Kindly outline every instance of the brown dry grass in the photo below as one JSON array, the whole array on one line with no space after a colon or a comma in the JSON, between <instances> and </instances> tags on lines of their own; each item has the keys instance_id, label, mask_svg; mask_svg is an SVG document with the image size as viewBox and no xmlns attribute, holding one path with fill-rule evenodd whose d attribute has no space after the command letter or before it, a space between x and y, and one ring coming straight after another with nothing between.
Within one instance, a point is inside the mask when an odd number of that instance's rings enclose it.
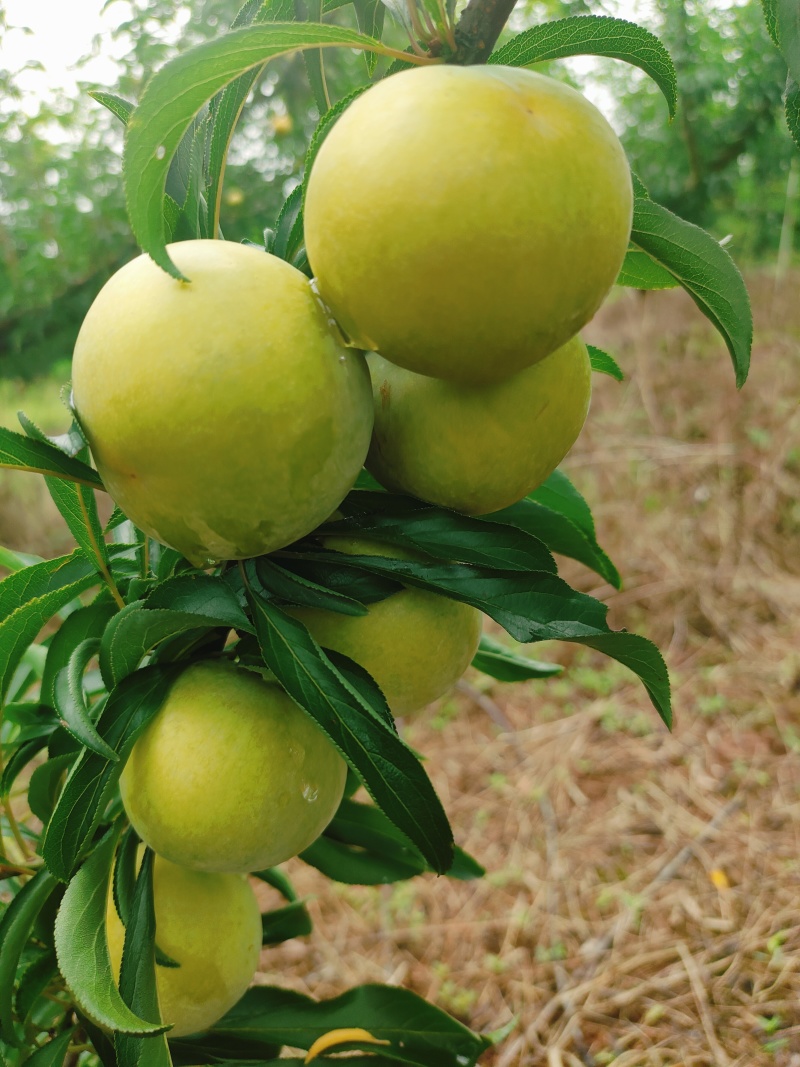
<instances>
[{"instance_id":1,"label":"brown dry grass","mask_svg":"<svg viewBox=\"0 0 800 1067\"><path fill-rule=\"evenodd\" d=\"M598 380L590 422L566 466L593 505L602 542L624 572L625 588L618 594L572 565L568 576L609 603L613 624L648 634L666 651L675 687L675 731L665 732L631 675L595 655L560 645L539 649L570 668L559 680L507 687L473 678L513 729L502 731L468 691L406 727L409 741L424 753L462 844L491 872L483 882L460 884L430 877L396 887L350 888L332 885L296 860L291 869L317 920L314 936L265 953L263 977L324 997L363 981L402 982L479 1029L491 1031L516 1018L514 1031L481 1061L493 1067L572 1067L613 1063L618 1067L800 1065L800 577L800 342L796 277L775 298L767 275L750 278L758 318L752 377L737 395L726 354L684 294L623 295L592 325L590 338L617 354L628 375L626 383Z\"/></svg>"},{"instance_id":2,"label":"brown dry grass","mask_svg":"<svg viewBox=\"0 0 800 1067\"><path fill-rule=\"evenodd\" d=\"M423 752L461 843L488 868L484 881L465 884L427 877L392 888L338 887L295 860L289 867L316 920L315 935L264 953L262 978L325 997L365 981L395 982L417 990L479 1030L492 1031L515 1019L511 1035L481 1060L489 1067L639 1067L800 1066L800 625L800 414L800 314L795 276L776 295L767 274L749 279L758 317L751 382L737 395L725 352L708 325L681 293L619 296L591 327L588 338L616 353L628 376L624 385L598 379L589 425L565 465L594 508L600 539L622 570L626 587L618 593L568 562L564 574L608 603L613 623L651 636L666 653L675 685L675 732L666 733L630 674L599 656L561 644L535 650L569 668L559 680L505 687L474 675L456 696L405 727L409 742ZM27 548L43 522L17 505L9 519Z\"/></svg>"}]
</instances>

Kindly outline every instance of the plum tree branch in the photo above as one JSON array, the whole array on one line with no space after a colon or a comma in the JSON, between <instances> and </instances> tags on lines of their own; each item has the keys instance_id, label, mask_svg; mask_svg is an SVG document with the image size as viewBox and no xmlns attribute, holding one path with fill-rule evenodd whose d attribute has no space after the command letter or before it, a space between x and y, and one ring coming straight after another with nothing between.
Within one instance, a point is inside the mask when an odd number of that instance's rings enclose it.
<instances>
[{"instance_id":1,"label":"plum tree branch","mask_svg":"<svg viewBox=\"0 0 800 1067\"><path fill-rule=\"evenodd\" d=\"M483 63L487 60L515 5L517 0L469 0L455 28L456 51L449 61L463 65Z\"/></svg>"}]
</instances>

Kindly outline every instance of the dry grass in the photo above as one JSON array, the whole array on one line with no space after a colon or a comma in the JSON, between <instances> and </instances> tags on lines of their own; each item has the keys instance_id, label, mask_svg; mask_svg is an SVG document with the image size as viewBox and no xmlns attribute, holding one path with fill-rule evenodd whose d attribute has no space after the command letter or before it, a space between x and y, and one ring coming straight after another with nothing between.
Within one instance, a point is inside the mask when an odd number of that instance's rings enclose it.
<instances>
[{"instance_id":1,"label":"dry grass","mask_svg":"<svg viewBox=\"0 0 800 1067\"><path fill-rule=\"evenodd\" d=\"M314 936L265 953L263 976L324 997L361 981L402 982L479 1029L491 1031L516 1018L513 1033L481 1061L493 1067L572 1067L613 1063L618 1067L800 1065L800 556L797 546L800 529L800 309L795 302L796 278L775 299L769 276L750 279L758 317L753 372L745 391L737 395L725 352L690 302L680 293L621 296L592 326L591 339L617 354L628 375L626 383L598 380L590 423L566 466L593 505L601 541L624 572L625 588L619 594L569 564L567 574L609 604L613 624L647 633L666 651L675 685L676 730L669 736L649 709L643 691L624 670L570 645L536 649L569 665L568 674L554 682L485 689L513 730L502 731L467 691L406 727L409 741L424 752L459 839L491 872L481 883L458 884L431 877L400 886L373 889L337 887L295 861L292 871L318 922Z\"/></svg>"},{"instance_id":2,"label":"dry grass","mask_svg":"<svg viewBox=\"0 0 800 1067\"><path fill-rule=\"evenodd\" d=\"M667 734L629 673L594 654L559 644L535 650L569 667L558 681L505 687L474 675L455 697L405 726L408 740L423 752L461 843L488 867L485 880L465 884L427 877L391 888L335 886L296 860L289 867L317 922L314 936L265 952L263 978L324 997L366 980L403 984L430 998L477 1029L491 1031L517 1019L510 1036L481 1061L491 1067L573 1067L614 1063L617 1067L800 1066L800 625L800 414L800 317L795 276L775 298L769 276L750 278L758 317L752 379L740 395L718 338L683 294L623 295L591 326L590 339L615 353L629 376L624 384L598 380L590 423L566 466L593 506L601 541L622 569L626 587L617 593L575 565L564 566L570 579L609 603L612 623L648 634L666 651L675 686L675 731Z\"/></svg>"}]
</instances>

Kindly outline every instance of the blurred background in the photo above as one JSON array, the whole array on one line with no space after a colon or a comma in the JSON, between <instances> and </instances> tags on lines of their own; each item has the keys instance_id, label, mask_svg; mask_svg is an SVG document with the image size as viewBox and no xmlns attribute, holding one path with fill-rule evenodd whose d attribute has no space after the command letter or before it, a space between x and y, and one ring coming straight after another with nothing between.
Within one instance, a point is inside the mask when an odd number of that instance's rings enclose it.
<instances>
[{"instance_id":1,"label":"blurred background","mask_svg":"<svg viewBox=\"0 0 800 1067\"><path fill-rule=\"evenodd\" d=\"M424 753L462 844L489 868L481 884L447 884L432 878L376 888L336 886L294 860L291 873L311 900L317 931L264 955L264 979L327 996L360 981L401 981L481 1030L510 1026L510 1037L484 1061L497 1067L800 1065L800 413L800 304L794 246L800 173L781 110L786 67L766 34L759 0L658 0L549 2L518 5L509 33L545 18L592 12L634 18L662 37L679 69L680 109L672 124L658 89L639 71L612 60L584 59L550 65L548 72L582 87L612 121L651 196L722 240L745 274L757 323L751 379L738 394L724 344L683 292L614 291L585 337L614 354L627 376L622 384L598 375L587 429L563 465L595 512L599 539L623 572L621 593L567 562L564 576L609 604L611 624L645 633L663 648L675 684L676 728L668 736L628 672L596 655L564 645L536 646L536 657L558 659L567 669L558 680L504 687L474 672L454 695L403 726L410 743ZM105 279L136 252L126 221L120 175L121 127L86 91L101 87L135 102L148 78L174 51L218 34L234 18L237 0L76 0L57 12L43 0L0 0L0 424L14 427L20 407L49 431L64 430L68 418L60 398L80 320ZM315 120L301 55L272 63L249 104L231 149L221 218L226 239L259 241L299 176ZM0 470L0 544L48 556L69 548L69 540L39 478ZM325 64L333 99L364 78L364 58L339 49Z\"/></svg>"}]
</instances>

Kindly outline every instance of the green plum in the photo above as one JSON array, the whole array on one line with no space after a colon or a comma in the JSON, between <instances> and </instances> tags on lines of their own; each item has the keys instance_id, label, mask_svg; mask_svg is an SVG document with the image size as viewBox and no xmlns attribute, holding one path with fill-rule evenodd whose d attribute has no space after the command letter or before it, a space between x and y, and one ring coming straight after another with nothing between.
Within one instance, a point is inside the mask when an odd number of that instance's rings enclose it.
<instances>
[{"instance_id":1,"label":"green plum","mask_svg":"<svg viewBox=\"0 0 800 1067\"><path fill-rule=\"evenodd\" d=\"M555 469L578 438L588 411L591 392L591 366L585 345L577 336L541 361L506 380L487 386L458 385L402 369L377 355L368 356L373 385L376 418L366 468L388 489L409 494L432 503L472 515L486 514L511 505L540 485Z\"/></svg>"},{"instance_id":2,"label":"green plum","mask_svg":"<svg viewBox=\"0 0 800 1067\"><path fill-rule=\"evenodd\" d=\"M304 207L306 247L321 296L354 342L420 374L471 384L499 381L542 359L577 333L592 318L616 279L629 243L633 202L630 169L617 136L600 112L573 88L530 70L491 65L468 67L446 64L400 72L375 84L348 107L324 141L312 165Z\"/></svg>"},{"instance_id":3,"label":"green plum","mask_svg":"<svg viewBox=\"0 0 800 1067\"><path fill-rule=\"evenodd\" d=\"M337 810L344 791L346 764L324 733L277 684L266 682L259 674L217 659L193 663L178 676L163 704L134 745L120 780L123 803L131 822L143 841L171 862L200 871L248 872L274 866L299 853L320 835Z\"/></svg>"},{"instance_id":4,"label":"green plum","mask_svg":"<svg viewBox=\"0 0 800 1067\"><path fill-rule=\"evenodd\" d=\"M198 240L169 245L170 255L190 282L175 281L144 255L123 266L105 285L87 313L76 343L73 364L73 401L105 486L124 512L145 532L180 551L199 567L210 561L250 557L277 549L310 532L339 504L351 487L366 455L372 421L368 376L362 355L341 345L307 278L288 263L251 247L220 240Z\"/></svg>"}]
</instances>

